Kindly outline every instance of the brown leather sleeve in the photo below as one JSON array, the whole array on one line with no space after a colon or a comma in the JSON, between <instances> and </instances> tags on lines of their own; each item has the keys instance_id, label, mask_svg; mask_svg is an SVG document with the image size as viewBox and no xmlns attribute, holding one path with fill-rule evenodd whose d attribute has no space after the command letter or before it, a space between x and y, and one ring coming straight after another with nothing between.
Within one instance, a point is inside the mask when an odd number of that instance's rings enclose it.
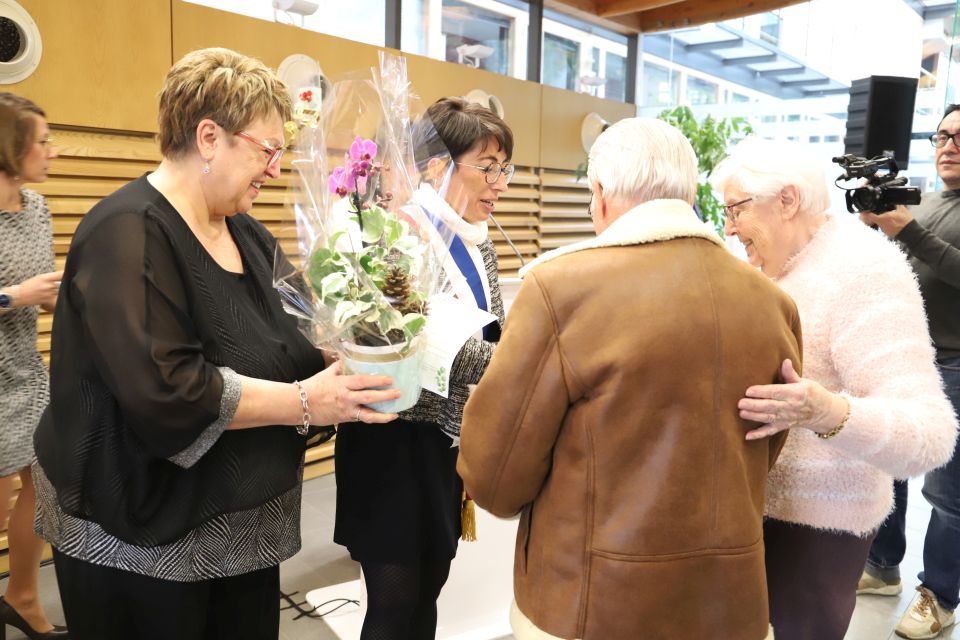
<instances>
[{"instance_id":1,"label":"brown leather sleeve","mask_svg":"<svg viewBox=\"0 0 960 640\"><path fill-rule=\"evenodd\" d=\"M465 407L457 469L468 492L478 504L495 515L503 517L515 514L536 497L550 469L553 448L570 402L555 317L548 298L533 273L526 277L513 305L502 337L489 366Z\"/></svg>"}]
</instances>

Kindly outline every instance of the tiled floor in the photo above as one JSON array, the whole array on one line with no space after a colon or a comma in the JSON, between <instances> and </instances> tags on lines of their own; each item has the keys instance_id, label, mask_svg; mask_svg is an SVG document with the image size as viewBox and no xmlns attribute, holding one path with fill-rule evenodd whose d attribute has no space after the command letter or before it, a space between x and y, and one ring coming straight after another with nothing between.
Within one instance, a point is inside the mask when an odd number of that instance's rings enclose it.
<instances>
[{"instance_id":1,"label":"tiled floor","mask_svg":"<svg viewBox=\"0 0 960 640\"><path fill-rule=\"evenodd\" d=\"M342 548L332 543L335 488L332 475L307 482L304 488L303 511L303 551L281 566L281 588L286 592L298 591L297 602L303 601L302 594L311 589L355 579L359 576L359 568ZM895 638L893 627L912 599L921 563L923 536L930 510L920 495L918 480L911 485L911 503L908 513L908 551L903 567L904 593L898 597L860 596L847 640L889 640ZM335 636L322 621L305 618L295 619L295 611L283 611L281 617L281 640L335 640ZM41 592L48 613L57 621L62 620L52 565L41 568ZM940 638L960 640L960 631L955 627ZM10 628L6 640L25 640L25 636ZM0 592L5 586L5 581L0 581Z\"/></svg>"}]
</instances>

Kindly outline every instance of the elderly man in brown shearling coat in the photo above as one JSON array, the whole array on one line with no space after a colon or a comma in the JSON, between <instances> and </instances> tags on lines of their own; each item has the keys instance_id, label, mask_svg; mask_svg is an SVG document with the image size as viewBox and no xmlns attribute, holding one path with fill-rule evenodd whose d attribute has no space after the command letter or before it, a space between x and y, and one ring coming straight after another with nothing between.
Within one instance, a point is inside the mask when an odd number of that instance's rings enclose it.
<instances>
[{"instance_id":1,"label":"elderly man in brown shearling coat","mask_svg":"<svg viewBox=\"0 0 960 640\"><path fill-rule=\"evenodd\" d=\"M697 165L693 149L678 130L658 120L633 118L614 125L599 137L590 154L591 213L598 237L548 253L529 266L492 363L465 408L458 470L475 501L499 517L522 512L515 553L515 604L510 617L517 639L664 640L695 638L758 640L770 637L762 533L765 478L787 434L747 442L750 425L738 417L737 402L758 381L776 382L784 358L800 363L800 322L794 302L759 272L730 255L713 229L699 222L691 206L696 193Z\"/></svg>"}]
</instances>

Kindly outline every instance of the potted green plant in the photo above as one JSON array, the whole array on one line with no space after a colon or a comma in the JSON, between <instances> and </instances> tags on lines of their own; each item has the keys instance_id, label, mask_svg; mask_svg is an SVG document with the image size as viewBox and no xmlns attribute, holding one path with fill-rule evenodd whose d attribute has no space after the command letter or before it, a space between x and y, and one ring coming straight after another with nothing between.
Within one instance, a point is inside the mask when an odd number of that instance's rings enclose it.
<instances>
[{"instance_id":1,"label":"potted green plant","mask_svg":"<svg viewBox=\"0 0 960 640\"><path fill-rule=\"evenodd\" d=\"M724 223L724 211L723 204L714 193L709 180L716 166L728 155L727 149L734 138L743 137L752 133L752 129L747 121L741 117L716 119L709 115L701 122L697 121L689 106L678 106L671 110L663 110L658 117L681 131L690 142L698 159L698 167L701 178L698 184L696 204L703 220L713 225L722 236Z\"/></svg>"},{"instance_id":2,"label":"potted green plant","mask_svg":"<svg viewBox=\"0 0 960 640\"><path fill-rule=\"evenodd\" d=\"M310 254L306 272L307 278L322 307L326 309L333 333L340 336L343 361L347 372L391 375L402 394L398 400L371 406L379 411L394 412L414 406L420 394L419 372L422 353L420 337L426 324L426 296L421 287L429 248L400 216L383 206L390 196L377 202L364 202L368 181L378 174L382 168L375 162L377 147L374 142L357 137L353 143L344 165L335 169L329 177L329 191L347 200L351 228L337 231Z\"/></svg>"}]
</instances>

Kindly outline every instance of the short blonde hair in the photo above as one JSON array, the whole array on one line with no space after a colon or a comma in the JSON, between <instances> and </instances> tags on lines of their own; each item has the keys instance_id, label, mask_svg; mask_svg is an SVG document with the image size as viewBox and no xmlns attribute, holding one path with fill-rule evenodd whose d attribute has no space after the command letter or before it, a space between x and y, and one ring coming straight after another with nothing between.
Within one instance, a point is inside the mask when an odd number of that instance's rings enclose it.
<instances>
[{"instance_id":1,"label":"short blonde hair","mask_svg":"<svg viewBox=\"0 0 960 640\"><path fill-rule=\"evenodd\" d=\"M224 48L209 48L191 52L174 64L167 74L159 98L159 142L162 156L173 158L182 157L194 148L196 130L201 120L209 118L231 133L240 131L257 119L269 117L275 111L285 122L290 116L292 105L286 86L271 69L258 60Z\"/></svg>"},{"instance_id":2,"label":"short blonde hair","mask_svg":"<svg viewBox=\"0 0 960 640\"><path fill-rule=\"evenodd\" d=\"M604 131L596 140L589 152L588 179L603 186L605 196L624 205L633 206L656 199L679 199L691 203L696 195L698 172L697 158L690 143L678 129L658 119L637 117L621 120Z\"/></svg>"},{"instance_id":3,"label":"short blonde hair","mask_svg":"<svg viewBox=\"0 0 960 640\"><path fill-rule=\"evenodd\" d=\"M732 187L755 196L777 196L788 185L796 186L799 194L799 214L816 215L827 211L831 205L827 182L822 163L816 157L809 146L789 141L774 141L751 136L738 143L727 158L718 165L712 176L713 185L722 192Z\"/></svg>"}]
</instances>

